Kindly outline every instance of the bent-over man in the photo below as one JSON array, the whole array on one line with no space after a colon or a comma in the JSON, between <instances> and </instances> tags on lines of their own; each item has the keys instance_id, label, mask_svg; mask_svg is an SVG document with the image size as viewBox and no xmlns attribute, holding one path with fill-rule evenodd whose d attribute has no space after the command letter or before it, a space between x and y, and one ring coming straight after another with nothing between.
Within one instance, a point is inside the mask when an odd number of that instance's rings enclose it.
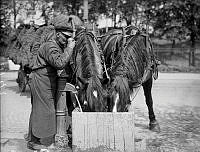
<instances>
[{"instance_id":1,"label":"bent-over man","mask_svg":"<svg viewBox=\"0 0 200 152\"><path fill-rule=\"evenodd\" d=\"M27 139L28 140L27 147L30 149L36 150L44 148L52 147L54 143L54 139L56 132L56 118L55 105L57 86L57 71L65 68L69 61L73 51L75 45L75 41L71 38L73 30L69 27L63 26L59 26L55 27L55 37L41 45L38 51L36 59L34 63L33 70L30 76L31 101L32 105L32 110L30 116L29 127L29 131Z\"/></svg>"}]
</instances>

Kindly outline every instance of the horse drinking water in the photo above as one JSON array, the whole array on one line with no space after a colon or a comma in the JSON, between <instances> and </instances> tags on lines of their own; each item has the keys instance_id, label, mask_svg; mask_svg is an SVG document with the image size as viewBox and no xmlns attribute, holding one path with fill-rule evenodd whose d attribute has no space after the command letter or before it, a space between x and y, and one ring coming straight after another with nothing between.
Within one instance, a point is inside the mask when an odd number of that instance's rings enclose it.
<instances>
[{"instance_id":1,"label":"horse drinking water","mask_svg":"<svg viewBox=\"0 0 200 152\"><path fill-rule=\"evenodd\" d=\"M81 102L81 106L86 107L82 110L86 111L90 111L92 112L94 111L99 112L106 111L106 107L107 103L104 99L107 95L107 93L103 87L102 84L104 77L104 70L103 66L102 59L103 52L99 49L96 37L95 36L92 32L84 28L80 29L79 28L75 37L76 43L74 50L75 50L73 55L72 56L72 65L74 73L75 85L77 85L79 89L78 90L78 98Z\"/></svg>"},{"instance_id":2,"label":"horse drinking water","mask_svg":"<svg viewBox=\"0 0 200 152\"><path fill-rule=\"evenodd\" d=\"M137 92L140 86L144 87L143 88L146 101L146 104L148 108L150 124L149 122L149 129L159 131L159 125L155 117L153 106L153 101L151 92L153 79L152 77L157 78L156 72L156 61L153 52L153 48L150 39L147 34L143 34L138 30L136 34L131 33L135 27L131 26L124 29L116 29L112 30L107 33L102 37L101 42L109 75L111 79L110 83L109 92L110 97L109 100L109 111L114 112L123 112L128 111L129 107Z\"/></svg>"}]
</instances>

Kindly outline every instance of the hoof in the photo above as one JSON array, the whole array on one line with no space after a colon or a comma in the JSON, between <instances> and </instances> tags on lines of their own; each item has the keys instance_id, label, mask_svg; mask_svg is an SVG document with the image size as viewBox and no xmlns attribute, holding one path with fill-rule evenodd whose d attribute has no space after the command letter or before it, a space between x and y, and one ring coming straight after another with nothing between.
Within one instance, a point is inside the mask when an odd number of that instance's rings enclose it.
<instances>
[{"instance_id":1,"label":"hoof","mask_svg":"<svg viewBox=\"0 0 200 152\"><path fill-rule=\"evenodd\" d=\"M151 121L149 125L149 129L152 131L160 133L158 132L160 132L160 128L159 123L155 120L153 121Z\"/></svg>"}]
</instances>

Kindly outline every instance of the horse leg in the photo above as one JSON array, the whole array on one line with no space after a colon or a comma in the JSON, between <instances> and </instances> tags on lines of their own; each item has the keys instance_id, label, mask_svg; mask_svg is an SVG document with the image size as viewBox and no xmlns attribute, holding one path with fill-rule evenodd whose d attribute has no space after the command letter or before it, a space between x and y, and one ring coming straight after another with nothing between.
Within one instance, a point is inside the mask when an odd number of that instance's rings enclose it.
<instances>
[{"instance_id":1,"label":"horse leg","mask_svg":"<svg viewBox=\"0 0 200 152\"><path fill-rule=\"evenodd\" d=\"M159 132L160 130L159 124L158 123L155 117L154 111L153 108L153 102L151 90L152 90L152 84L153 80L151 76L146 82L144 82L142 86L143 86L144 93L147 107L148 107L149 118L150 122L149 125L149 129L155 131Z\"/></svg>"}]
</instances>

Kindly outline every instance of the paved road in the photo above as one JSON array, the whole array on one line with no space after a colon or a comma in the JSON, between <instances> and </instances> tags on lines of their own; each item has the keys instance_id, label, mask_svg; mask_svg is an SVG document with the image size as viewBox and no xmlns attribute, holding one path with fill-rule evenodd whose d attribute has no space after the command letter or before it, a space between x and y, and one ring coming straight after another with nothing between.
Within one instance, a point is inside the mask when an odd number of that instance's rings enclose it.
<instances>
[{"instance_id":1,"label":"paved road","mask_svg":"<svg viewBox=\"0 0 200 152\"><path fill-rule=\"evenodd\" d=\"M147 129L148 121L147 108L144 101L143 90L140 90L133 105L136 117L135 116L136 136L136 147L137 151L144 151L148 149L150 151L179 151L183 152L192 151L200 151L200 74L168 73L159 73L159 79L154 82L152 93L153 95L155 112L161 128L161 133L156 133L152 132ZM28 88L25 93L19 93L16 81L17 76L17 72L5 72L1 74L1 88L0 92L1 96L1 137L3 142L6 143L10 139L16 138L19 139L23 139L23 135L27 132L28 126L28 121L31 107L30 102L30 91Z\"/></svg>"},{"instance_id":2,"label":"paved road","mask_svg":"<svg viewBox=\"0 0 200 152\"><path fill-rule=\"evenodd\" d=\"M1 72L0 75L1 80L0 84L1 90L0 88L1 116L1 151L4 152L30 152L26 147L26 143L23 139L23 135L27 132L28 128L28 121L31 107L30 102L30 92L29 88L25 93L19 93L18 87L16 81L15 81L17 77L17 72Z\"/></svg>"},{"instance_id":3,"label":"paved road","mask_svg":"<svg viewBox=\"0 0 200 152\"><path fill-rule=\"evenodd\" d=\"M27 131L28 126L28 122L30 111L31 106L30 103L30 92L29 88L25 93L20 93L16 82L17 74L17 72L8 72L4 73L1 73L1 123L1 137L4 138L4 137L9 138L17 138L21 139L23 138L23 134Z\"/></svg>"},{"instance_id":4,"label":"paved road","mask_svg":"<svg viewBox=\"0 0 200 152\"><path fill-rule=\"evenodd\" d=\"M182 106L186 105L191 106L199 106L200 108L200 74L196 74L176 73L170 73L172 74L166 73L160 73L158 79L154 81L153 86L152 93L154 100L155 107L156 106L166 106L171 105L178 106ZM140 105L144 103L139 101L143 98L143 90L141 90L136 98L136 105Z\"/></svg>"}]
</instances>

